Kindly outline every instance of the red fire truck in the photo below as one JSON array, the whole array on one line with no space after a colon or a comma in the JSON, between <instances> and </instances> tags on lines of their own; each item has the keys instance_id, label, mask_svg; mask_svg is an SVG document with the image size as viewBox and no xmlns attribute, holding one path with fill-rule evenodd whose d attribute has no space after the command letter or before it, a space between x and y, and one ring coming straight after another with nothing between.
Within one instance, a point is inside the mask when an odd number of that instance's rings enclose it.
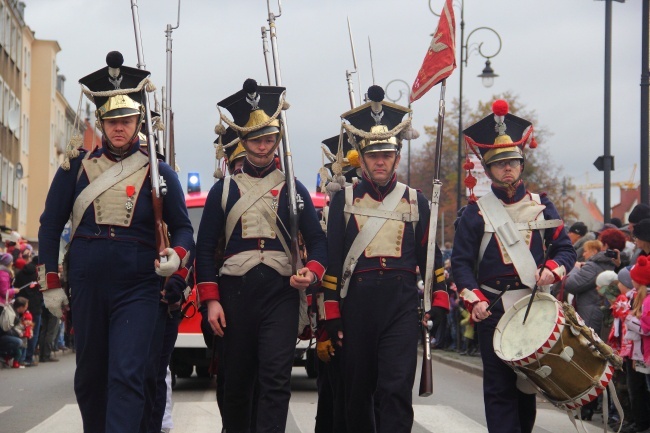
<instances>
[{"instance_id":1,"label":"red fire truck","mask_svg":"<svg viewBox=\"0 0 650 433\"><path fill-rule=\"evenodd\" d=\"M194 287L184 308L184 317L180 323L178 337L172 355L170 366L174 381L176 377L186 378L191 376L195 368L198 377L209 377L208 369L211 356L204 341L201 329L201 315L198 311L198 304L196 300L196 290ZM294 365L305 366L308 376L313 378L317 375L314 362L315 349L309 340L297 340L296 351ZM190 219L194 228L195 238L197 233L208 192L197 191L186 194L186 202ZM311 199L317 209L322 209L325 204L325 194L311 192Z\"/></svg>"}]
</instances>

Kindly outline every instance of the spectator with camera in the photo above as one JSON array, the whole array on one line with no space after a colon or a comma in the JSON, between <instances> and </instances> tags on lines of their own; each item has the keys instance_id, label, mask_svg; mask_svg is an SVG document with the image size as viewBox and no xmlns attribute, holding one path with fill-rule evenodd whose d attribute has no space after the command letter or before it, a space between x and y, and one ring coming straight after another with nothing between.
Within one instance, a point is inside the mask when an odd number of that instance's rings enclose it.
<instances>
[{"instance_id":1,"label":"spectator with camera","mask_svg":"<svg viewBox=\"0 0 650 433\"><path fill-rule=\"evenodd\" d=\"M603 324L603 312L601 308L601 297L597 290L597 276L605 271L614 271L616 267L615 260L619 260L618 250L623 249L625 244L624 234L617 229L607 229L600 233L599 240L585 242L584 251L585 262L577 262L574 268L566 277L564 284L564 289L567 294L573 295L575 309L585 322L587 326L599 332ZM594 401L582 407L581 416L583 420L591 420L598 401ZM620 233L620 243L617 241ZM613 247L618 251L613 251Z\"/></svg>"}]
</instances>

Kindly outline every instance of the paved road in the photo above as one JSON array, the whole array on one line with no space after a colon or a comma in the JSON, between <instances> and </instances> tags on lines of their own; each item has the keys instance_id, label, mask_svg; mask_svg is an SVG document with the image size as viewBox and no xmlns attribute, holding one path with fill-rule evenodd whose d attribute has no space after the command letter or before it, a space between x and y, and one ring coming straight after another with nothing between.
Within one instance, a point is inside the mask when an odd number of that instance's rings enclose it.
<instances>
[{"instance_id":1,"label":"paved road","mask_svg":"<svg viewBox=\"0 0 650 433\"><path fill-rule=\"evenodd\" d=\"M72 387L74 368L74 354L59 352L60 362L40 364L37 368L0 370L0 433L82 433L81 422ZM415 422L412 432L417 433L433 432L440 433L487 433L483 412L480 377L461 368L436 361L434 365L434 394L427 398L418 398L416 385L414 401ZM215 399L215 386L210 381L194 378L179 379L173 395L174 402L173 415L175 424L174 433L220 432L221 423ZM307 378L304 368L296 366L292 382L293 391L287 427L287 433L305 433L314 431L314 419L316 408L316 380ZM535 433L566 432L575 431L567 415L544 402L540 402ZM598 421L584 424L587 432L602 432L602 425Z\"/></svg>"}]
</instances>

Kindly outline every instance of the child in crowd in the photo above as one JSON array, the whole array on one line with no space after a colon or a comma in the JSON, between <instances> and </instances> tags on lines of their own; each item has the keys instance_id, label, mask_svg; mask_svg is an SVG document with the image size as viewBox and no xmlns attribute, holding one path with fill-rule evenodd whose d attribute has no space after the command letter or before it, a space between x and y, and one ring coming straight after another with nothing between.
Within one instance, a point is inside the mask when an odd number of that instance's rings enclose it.
<instances>
[{"instance_id":1,"label":"child in crowd","mask_svg":"<svg viewBox=\"0 0 650 433\"><path fill-rule=\"evenodd\" d=\"M460 325L463 333L464 349L460 354L473 356L477 354L477 350L475 342L475 335L474 324L471 319L471 316L467 309L464 306L462 302L459 302L459 306L461 317Z\"/></svg>"}]
</instances>

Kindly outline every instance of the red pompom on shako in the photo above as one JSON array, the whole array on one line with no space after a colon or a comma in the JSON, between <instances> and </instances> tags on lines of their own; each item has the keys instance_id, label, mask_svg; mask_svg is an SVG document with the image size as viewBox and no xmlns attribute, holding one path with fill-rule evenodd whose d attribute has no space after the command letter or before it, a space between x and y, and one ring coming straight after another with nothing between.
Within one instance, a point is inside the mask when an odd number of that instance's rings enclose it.
<instances>
[{"instance_id":1,"label":"red pompom on shako","mask_svg":"<svg viewBox=\"0 0 650 433\"><path fill-rule=\"evenodd\" d=\"M492 110L494 114L500 116L504 116L509 113L509 107L507 101L500 99L494 102L492 106Z\"/></svg>"}]
</instances>

